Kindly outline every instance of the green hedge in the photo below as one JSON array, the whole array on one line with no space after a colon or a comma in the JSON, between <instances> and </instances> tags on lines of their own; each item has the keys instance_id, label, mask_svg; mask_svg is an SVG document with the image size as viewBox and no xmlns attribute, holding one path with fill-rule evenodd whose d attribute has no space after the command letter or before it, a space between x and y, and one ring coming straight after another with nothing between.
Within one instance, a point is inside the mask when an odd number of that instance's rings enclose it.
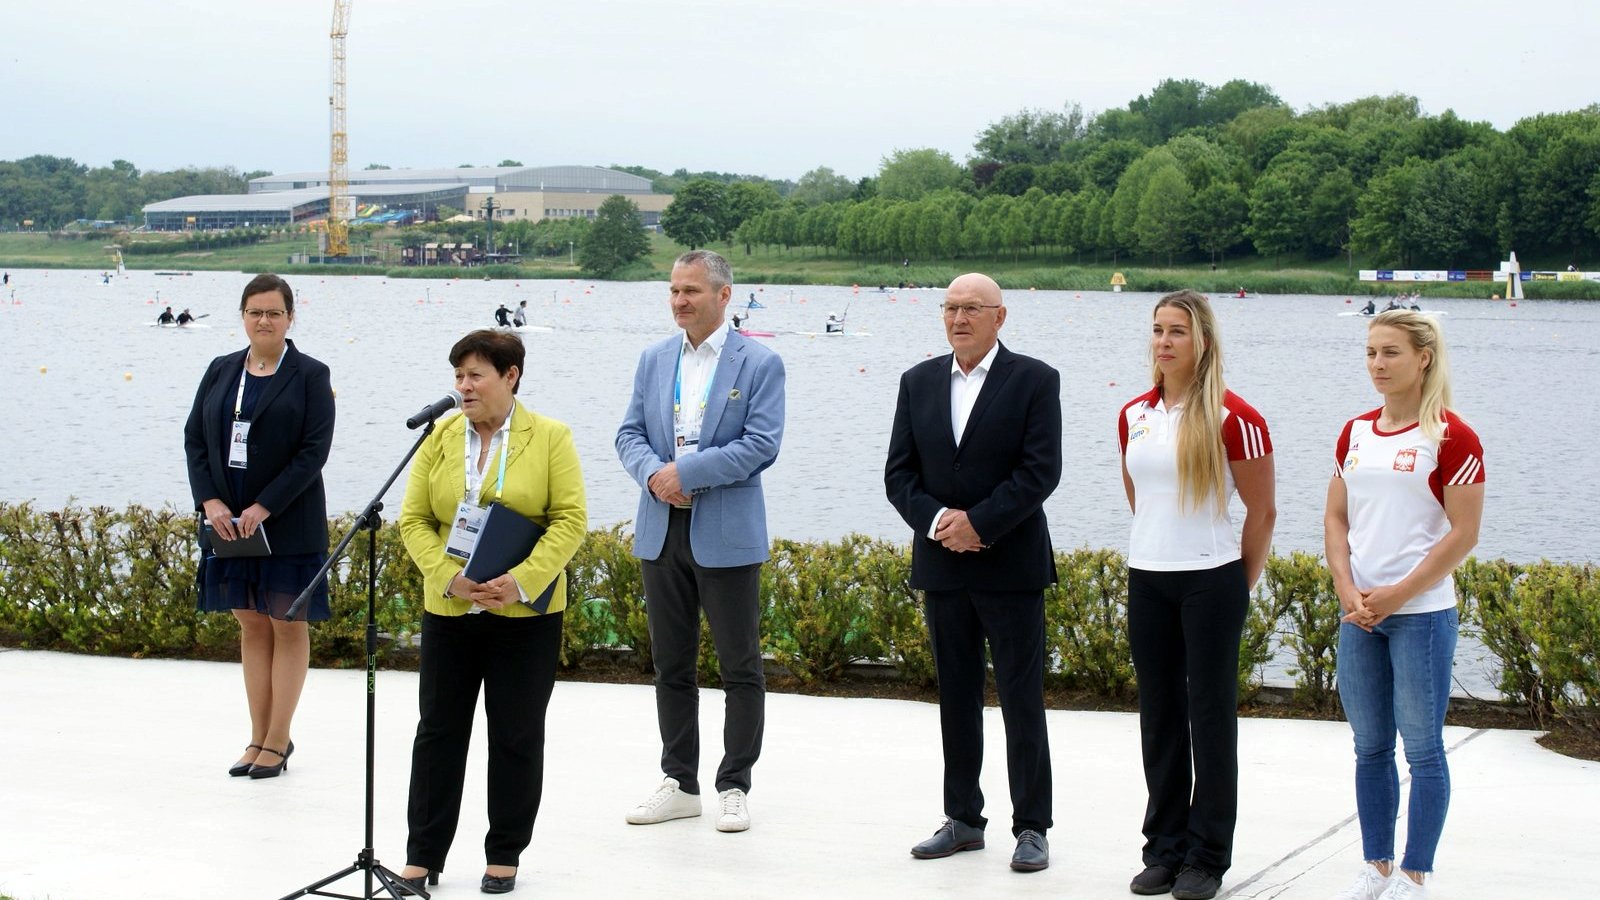
<instances>
[{"instance_id":1,"label":"green hedge","mask_svg":"<svg viewBox=\"0 0 1600 900\"><path fill-rule=\"evenodd\" d=\"M57 511L0 503L0 644L114 655L236 659L238 638L231 617L200 615L195 609L194 515L170 509L73 507ZM763 650L805 683L838 681L858 662L888 663L906 682L931 686L935 675L918 593L910 587L910 549L904 545L853 534L835 542L773 541L771 562L762 569ZM1595 730L1600 702L1600 584L1591 565L1521 564L1473 559L1455 573L1465 632L1481 641L1499 661L1501 693L1542 725L1558 720ZM1048 680L1053 686L1117 702L1129 701L1137 689L1128 646L1126 560L1116 551L1084 548L1057 553L1058 583L1045 592ZM1258 691L1263 665L1286 653L1298 705L1320 711L1334 711L1338 605L1327 570L1316 555L1298 552L1270 558L1247 619L1237 668L1242 699ZM631 535L624 523L590 532L568 568L569 597L560 663L567 672L592 664L596 652L626 648L641 674L653 669L639 562L631 555ZM320 666L363 666L368 533L362 533L330 576L332 619L311 629L313 662ZM421 579L390 522L377 534L380 664L409 653L420 618ZM701 672L714 684L715 656L707 628L702 641ZM349 516L330 522L335 537L349 530Z\"/></svg>"}]
</instances>

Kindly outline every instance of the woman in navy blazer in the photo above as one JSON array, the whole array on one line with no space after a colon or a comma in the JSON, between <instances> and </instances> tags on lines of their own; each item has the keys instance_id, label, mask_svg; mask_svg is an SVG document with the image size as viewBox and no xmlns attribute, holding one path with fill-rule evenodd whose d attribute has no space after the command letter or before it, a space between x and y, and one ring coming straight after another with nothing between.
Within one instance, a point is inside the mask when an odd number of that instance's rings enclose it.
<instances>
[{"instance_id":1,"label":"woman in navy blazer","mask_svg":"<svg viewBox=\"0 0 1600 900\"><path fill-rule=\"evenodd\" d=\"M269 519L270 557L220 558L203 541L198 604L202 611L231 611L240 624L242 659L251 725L251 739L244 755L229 769L229 775L265 778L284 773L292 746L290 727L310 662L308 620L325 620L330 616L326 581L320 582L299 622L284 621L288 608L325 562L328 543L326 503L321 471L331 446L335 414L328 367L298 350L286 336L293 322L293 292L279 276L264 274L252 279L241 294L240 313L250 346L212 360L199 386L184 432L189 480L194 502L215 540L249 538Z\"/></svg>"}]
</instances>

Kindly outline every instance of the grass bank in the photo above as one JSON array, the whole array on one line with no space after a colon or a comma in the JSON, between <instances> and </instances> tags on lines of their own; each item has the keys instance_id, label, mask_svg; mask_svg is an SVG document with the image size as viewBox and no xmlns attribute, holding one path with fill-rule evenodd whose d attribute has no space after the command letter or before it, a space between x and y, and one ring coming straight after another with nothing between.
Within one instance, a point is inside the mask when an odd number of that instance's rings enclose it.
<instances>
[{"instance_id":1,"label":"grass bank","mask_svg":"<svg viewBox=\"0 0 1600 900\"><path fill-rule=\"evenodd\" d=\"M1225 261L1213 269L1208 263L1168 266L1141 259L1118 261L1045 253L983 258L901 262L866 259L813 248L792 249L719 245L713 248L729 257L739 284L815 284L895 287L902 282L941 287L963 272L978 270L991 275L1005 288L1075 291L1109 291L1113 274L1121 272L1129 292L1163 292L1187 287L1209 293L1229 293L1241 288L1258 295L1305 294L1336 296L1382 296L1395 293L1401 285L1359 281L1343 260L1246 257ZM404 267L399 264L399 230L359 235L356 250L369 254L373 262L365 265L290 264L292 256L318 254L315 235L278 234L265 241L245 246L148 254L126 256L129 269L376 275L397 278L561 279L583 277L567 256L526 258L521 264L464 269L453 267ZM111 240L101 235L65 238L39 234L0 233L0 268L108 269L114 266ZM667 280L673 259L685 248L655 233L647 256L615 276L624 281ZM1524 286L1529 299L1600 299L1600 282L1529 282ZM1503 284L1488 282L1403 285L1429 297L1486 298L1503 293ZM171 241L170 236L136 235L138 241Z\"/></svg>"}]
</instances>

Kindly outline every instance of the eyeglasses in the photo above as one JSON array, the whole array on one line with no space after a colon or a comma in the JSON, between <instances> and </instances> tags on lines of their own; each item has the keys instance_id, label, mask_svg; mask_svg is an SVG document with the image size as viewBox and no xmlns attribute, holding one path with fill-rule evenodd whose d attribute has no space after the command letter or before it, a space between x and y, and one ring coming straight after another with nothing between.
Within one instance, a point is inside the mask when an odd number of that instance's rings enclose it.
<instances>
[{"instance_id":1,"label":"eyeglasses","mask_svg":"<svg viewBox=\"0 0 1600 900\"><path fill-rule=\"evenodd\" d=\"M242 312L247 317L258 322L265 318L270 321L276 322L284 318L287 314L286 310L280 309L247 309Z\"/></svg>"},{"instance_id":2,"label":"eyeglasses","mask_svg":"<svg viewBox=\"0 0 1600 900\"><path fill-rule=\"evenodd\" d=\"M959 315L964 315L968 318L973 318L981 314L983 310L1000 308L1001 304L961 304L941 303L939 307L946 318L955 318Z\"/></svg>"}]
</instances>

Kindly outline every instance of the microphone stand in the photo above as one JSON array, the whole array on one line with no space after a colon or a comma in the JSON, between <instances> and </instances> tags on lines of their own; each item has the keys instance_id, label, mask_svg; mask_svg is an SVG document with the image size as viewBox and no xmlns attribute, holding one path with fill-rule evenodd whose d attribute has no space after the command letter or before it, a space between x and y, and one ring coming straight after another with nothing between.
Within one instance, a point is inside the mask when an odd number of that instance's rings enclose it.
<instances>
[{"instance_id":1,"label":"microphone stand","mask_svg":"<svg viewBox=\"0 0 1600 900\"><path fill-rule=\"evenodd\" d=\"M296 621L314 589L343 555L357 533L365 529L369 535L367 575L366 648L365 819L365 842L354 863L322 879L286 895L280 900L288 900L309 895L357 900L385 896L396 899L415 894L428 899L429 893L404 884L397 873L381 865L374 855L375 743L375 697L377 654L377 628L375 619L376 569L376 543L381 522L382 498L435 427L435 419L430 417L418 438L333 551L317 575L293 603L285 617L289 621ZM364 893L353 895L323 891L324 887L357 872L365 872Z\"/></svg>"}]
</instances>

